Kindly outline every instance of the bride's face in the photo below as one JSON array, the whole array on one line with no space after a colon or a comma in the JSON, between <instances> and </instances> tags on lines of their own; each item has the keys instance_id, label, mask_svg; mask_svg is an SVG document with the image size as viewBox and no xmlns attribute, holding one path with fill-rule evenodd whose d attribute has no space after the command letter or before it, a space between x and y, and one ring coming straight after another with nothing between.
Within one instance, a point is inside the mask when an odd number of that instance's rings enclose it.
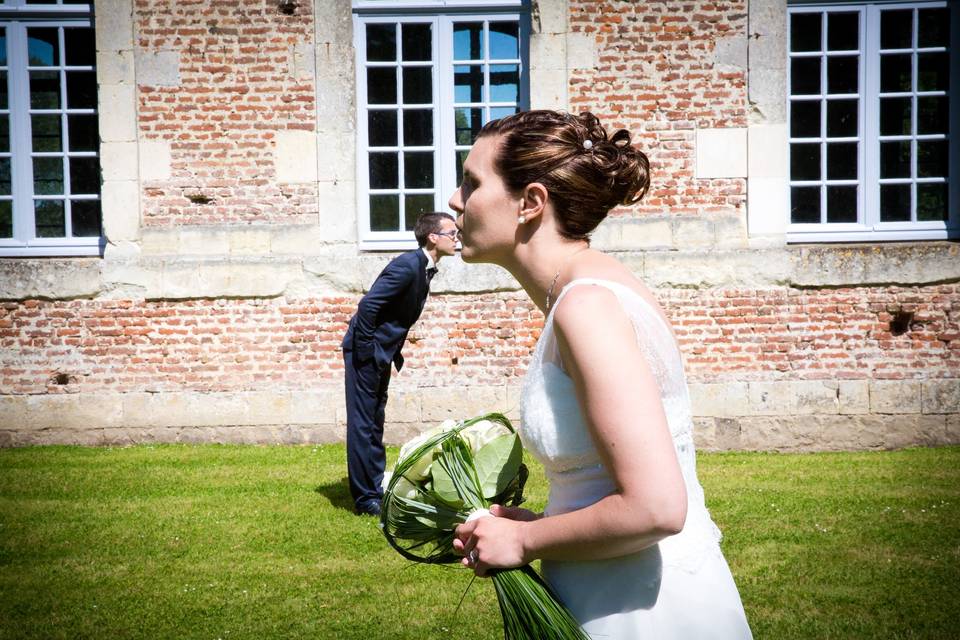
<instances>
[{"instance_id":1,"label":"bride's face","mask_svg":"<svg viewBox=\"0 0 960 640\"><path fill-rule=\"evenodd\" d=\"M503 256L509 255L514 247L521 200L509 193L501 177L496 172L493 164L499 137L486 135L475 142L463 166L463 181L449 201L449 206L458 213L457 224L461 232L462 258L469 262L501 262Z\"/></svg>"}]
</instances>

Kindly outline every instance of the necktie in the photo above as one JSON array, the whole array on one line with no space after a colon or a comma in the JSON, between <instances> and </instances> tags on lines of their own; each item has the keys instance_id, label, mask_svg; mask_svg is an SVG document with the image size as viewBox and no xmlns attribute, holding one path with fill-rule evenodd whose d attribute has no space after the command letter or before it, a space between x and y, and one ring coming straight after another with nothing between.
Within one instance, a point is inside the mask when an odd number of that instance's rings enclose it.
<instances>
[{"instance_id":1,"label":"necktie","mask_svg":"<svg viewBox=\"0 0 960 640\"><path fill-rule=\"evenodd\" d=\"M438 271L438 268L434 267L431 267L426 270L427 279L428 283L428 285Z\"/></svg>"}]
</instances>

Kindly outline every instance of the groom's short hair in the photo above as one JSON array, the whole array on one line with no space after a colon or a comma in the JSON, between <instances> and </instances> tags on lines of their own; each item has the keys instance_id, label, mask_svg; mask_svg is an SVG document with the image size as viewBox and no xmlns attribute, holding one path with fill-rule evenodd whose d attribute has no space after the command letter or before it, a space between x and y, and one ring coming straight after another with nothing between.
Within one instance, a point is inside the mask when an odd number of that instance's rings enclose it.
<instances>
[{"instance_id":1,"label":"groom's short hair","mask_svg":"<svg viewBox=\"0 0 960 640\"><path fill-rule=\"evenodd\" d=\"M428 212L420 215L416 221L414 227L414 234L419 247L425 246L429 234L434 233L442 233L442 228L441 223L443 219L455 220L453 216L445 212Z\"/></svg>"}]
</instances>

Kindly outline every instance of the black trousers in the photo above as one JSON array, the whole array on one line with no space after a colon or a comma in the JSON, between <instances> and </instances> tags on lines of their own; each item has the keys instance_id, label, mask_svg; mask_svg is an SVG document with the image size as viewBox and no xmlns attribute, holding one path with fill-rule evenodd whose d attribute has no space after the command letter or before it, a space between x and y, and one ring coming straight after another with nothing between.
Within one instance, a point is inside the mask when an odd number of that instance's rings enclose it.
<instances>
[{"instance_id":1,"label":"black trousers","mask_svg":"<svg viewBox=\"0 0 960 640\"><path fill-rule=\"evenodd\" d=\"M362 510L382 498L382 483L386 460L383 442L383 433L391 370L390 364L381 370L374 359L361 363L355 361L352 350L344 350L346 408L347 412L347 430L346 434L348 479L351 493L357 508Z\"/></svg>"}]
</instances>

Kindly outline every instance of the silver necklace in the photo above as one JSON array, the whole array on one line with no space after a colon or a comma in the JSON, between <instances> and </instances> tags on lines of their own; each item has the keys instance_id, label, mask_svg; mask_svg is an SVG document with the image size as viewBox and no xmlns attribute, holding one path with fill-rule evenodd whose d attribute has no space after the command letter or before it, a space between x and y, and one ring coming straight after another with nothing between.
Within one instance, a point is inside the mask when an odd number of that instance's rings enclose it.
<instances>
[{"instance_id":1,"label":"silver necklace","mask_svg":"<svg viewBox=\"0 0 960 640\"><path fill-rule=\"evenodd\" d=\"M550 311L553 292L561 272L563 268L574 256L587 249L589 249L589 245L585 247L582 247L565 258L561 263L556 272L548 289L546 297L546 312Z\"/></svg>"}]
</instances>

